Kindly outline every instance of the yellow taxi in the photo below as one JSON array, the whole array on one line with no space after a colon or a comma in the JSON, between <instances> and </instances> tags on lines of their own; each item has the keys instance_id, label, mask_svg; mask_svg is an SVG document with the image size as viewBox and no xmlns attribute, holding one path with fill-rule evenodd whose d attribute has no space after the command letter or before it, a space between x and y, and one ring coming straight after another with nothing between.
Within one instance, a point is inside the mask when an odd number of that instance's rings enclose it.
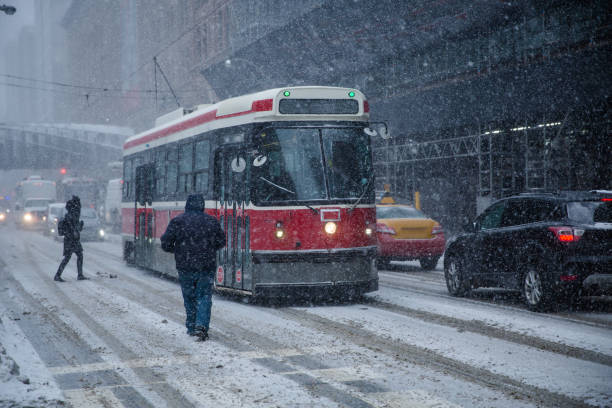
<instances>
[{"instance_id":1,"label":"yellow taxi","mask_svg":"<svg viewBox=\"0 0 612 408\"><path fill-rule=\"evenodd\" d=\"M379 268L387 268L392 260L397 261L418 260L422 268L426 270L435 269L438 261L444 252L445 246L445 239L444 232L440 224L412 206L394 203L385 204L381 203L376 205L377 219L378 257L377 261Z\"/></svg>"}]
</instances>

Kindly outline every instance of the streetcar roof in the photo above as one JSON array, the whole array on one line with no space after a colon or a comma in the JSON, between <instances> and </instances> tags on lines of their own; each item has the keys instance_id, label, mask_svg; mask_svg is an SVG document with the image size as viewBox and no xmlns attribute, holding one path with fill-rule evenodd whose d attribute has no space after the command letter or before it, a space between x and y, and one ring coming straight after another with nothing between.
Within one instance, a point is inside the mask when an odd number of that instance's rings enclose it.
<instances>
[{"instance_id":1,"label":"streetcar roof","mask_svg":"<svg viewBox=\"0 0 612 408\"><path fill-rule=\"evenodd\" d=\"M211 105L199 105L194 111L188 111L177 118L128 138L124 143L123 154L126 155L170 142L193 136L206 131L250 123L274 121L367 121L369 117L369 108L365 96L358 90L349 88L318 86L301 86L295 87L277 88L227 99ZM279 114L279 103L280 99L345 100L352 99L358 101L358 111L353 114L305 114L301 113L293 114Z\"/></svg>"}]
</instances>

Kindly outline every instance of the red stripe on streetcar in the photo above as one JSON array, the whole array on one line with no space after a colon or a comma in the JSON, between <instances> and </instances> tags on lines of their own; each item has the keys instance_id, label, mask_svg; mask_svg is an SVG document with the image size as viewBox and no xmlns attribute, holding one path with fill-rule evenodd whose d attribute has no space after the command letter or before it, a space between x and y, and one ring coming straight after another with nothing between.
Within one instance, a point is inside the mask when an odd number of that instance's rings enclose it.
<instances>
[{"instance_id":1,"label":"red stripe on streetcar","mask_svg":"<svg viewBox=\"0 0 612 408\"><path fill-rule=\"evenodd\" d=\"M184 122L173 125L169 127L147 135L135 140L124 143L124 149L132 147L155 140L180 131L185 130L216 119L216 110L208 112L188 120Z\"/></svg>"},{"instance_id":2,"label":"red stripe on streetcar","mask_svg":"<svg viewBox=\"0 0 612 408\"><path fill-rule=\"evenodd\" d=\"M123 148L126 149L164 137L168 135L194 127L201 124L215 120L248 114L256 112L267 111L271 111L273 108L273 99L265 99L253 101L251 110L219 116L217 116L217 110L213 110L196 117L190 119L184 122L179 123L158 131L144 136L138 139L125 143Z\"/></svg>"}]
</instances>

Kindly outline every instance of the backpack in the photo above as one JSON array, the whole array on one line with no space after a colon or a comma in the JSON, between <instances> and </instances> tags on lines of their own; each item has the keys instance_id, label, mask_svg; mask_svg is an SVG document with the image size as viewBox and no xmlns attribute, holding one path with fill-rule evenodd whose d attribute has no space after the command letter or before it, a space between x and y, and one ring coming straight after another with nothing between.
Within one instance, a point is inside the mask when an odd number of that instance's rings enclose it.
<instances>
[{"instance_id":1,"label":"backpack","mask_svg":"<svg viewBox=\"0 0 612 408\"><path fill-rule=\"evenodd\" d=\"M59 236L64 236L66 231L65 220L65 218L63 218L59 220L57 228L57 232Z\"/></svg>"}]
</instances>

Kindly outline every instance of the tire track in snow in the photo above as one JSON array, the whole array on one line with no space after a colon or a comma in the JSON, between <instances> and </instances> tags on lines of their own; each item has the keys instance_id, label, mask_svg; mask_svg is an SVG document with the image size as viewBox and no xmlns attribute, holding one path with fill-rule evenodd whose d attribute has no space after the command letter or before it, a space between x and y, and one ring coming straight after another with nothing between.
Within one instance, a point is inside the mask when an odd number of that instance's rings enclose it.
<instances>
[{"instance_id":1,"label":"tire track in snow","mask_svg":"<svg viewBox=\"0 0 612 408\"><path fill-rule=\"evenodd\" d=\"M433 351L418 346L402 343L381 337L372 332L332 320L300 310L291 308L291 309L276 310L279 314L292 317L306 325L327 334L337 336L351 340L353 343L369 349L375 352L382 352L399 360L434 369L444 374L450 373L454 376L500 392L513 399L518 395L540 406L579 408L592 406L579 400L518 381L504 375L494 373L485 369L475 367L454 359L443 356Z\"/></svg>"},{"instance_id":2,"label":"tire track in snow","mask_svg":"<svg viewBox=\"0 0 612 408\"><path fill-rule=\"evenodd\" d=\"M612 366L612 356L598 352L578 347L551 341L534 336L504 329L505 328L495 327L478 320L465 320L444 315L411 308L373 299L368 299L368 305L384 310L393 312L430 323L434 323L467 331L530 347L536 348L541 350L596 363Z\"/></svg>"}]
</instances>

